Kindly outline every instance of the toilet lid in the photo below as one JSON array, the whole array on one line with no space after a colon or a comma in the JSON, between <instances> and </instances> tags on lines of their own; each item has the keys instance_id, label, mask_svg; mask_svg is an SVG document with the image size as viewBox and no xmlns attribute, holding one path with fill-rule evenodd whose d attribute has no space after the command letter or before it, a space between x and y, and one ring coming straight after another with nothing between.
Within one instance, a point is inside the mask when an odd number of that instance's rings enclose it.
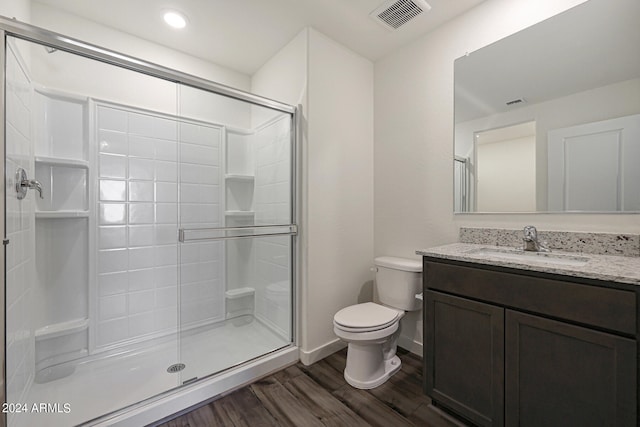
<instances>
[{"instance_id":1,"label":"toilet lid","mask_svg":"<svg viewBox=\"0 0 640 427\"><path fill-rule=\"evenodd\" d=\"M400 315L399 311L377 304L369 302L355 305L347 307L337 312L334 317L335 323L350 328L365 328L384 327L396 321Z\"/></svg>"}]
</instances>

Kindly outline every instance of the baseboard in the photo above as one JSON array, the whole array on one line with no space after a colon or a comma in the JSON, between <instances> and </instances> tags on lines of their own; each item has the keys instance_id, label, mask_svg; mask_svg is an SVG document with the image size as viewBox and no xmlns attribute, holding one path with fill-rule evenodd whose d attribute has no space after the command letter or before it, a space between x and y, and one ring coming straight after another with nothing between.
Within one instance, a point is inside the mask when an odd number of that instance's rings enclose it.
<instances>
[{"instance_id":1,"label":"baseboard","mask_svg":"<svg viewBox=\"0 0 640 427\"><path fill-rule=\"evenodd\" d=\"M403 336L401 335L398 339L398 346L404 349L421 357L423 356L423 344L409 337Z\"/></svg>"},{"instance_id":2,"label":"baseboard","mask_svg":"<svg viewBox=\"0 0 640 427\"><path fill-rule=\"evenodd\" d=\"M336 339L314 349L309 351L305 351L300 348L300 360L304 365L308 366L346 347L348 345L339 339Z\"/></svg>"}]
</instances>

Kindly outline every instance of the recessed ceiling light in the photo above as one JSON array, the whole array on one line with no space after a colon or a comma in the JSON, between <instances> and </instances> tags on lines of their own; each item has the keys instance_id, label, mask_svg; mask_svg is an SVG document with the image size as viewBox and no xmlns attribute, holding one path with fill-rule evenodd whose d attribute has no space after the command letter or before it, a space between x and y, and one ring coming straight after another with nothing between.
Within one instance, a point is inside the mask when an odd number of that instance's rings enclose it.
<instances>
[{"instance_id":1,"label":"recessed ceiling light","mask_svg":"<svg viewBox=\"0 0 640 427\"><path fill-rule=\"evenodd\" d=\"M166 11L163 16L165 22L170 26L177 29L180 29L185 27L187 23L187 20L185 16L175 11Z\"/></svg>"}]
</instances>

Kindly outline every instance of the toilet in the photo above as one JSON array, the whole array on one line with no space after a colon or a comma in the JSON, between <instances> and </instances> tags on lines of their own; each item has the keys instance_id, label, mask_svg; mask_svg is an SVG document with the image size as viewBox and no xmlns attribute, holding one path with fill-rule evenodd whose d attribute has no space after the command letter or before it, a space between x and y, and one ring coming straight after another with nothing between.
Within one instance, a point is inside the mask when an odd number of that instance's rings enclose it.
<instances>
[{"instance_id":1,"label":"toilet","mask_svg":"<svg viewBox=\"0 0 640 427\"><path fill-rule=\"evenodd\" d=\"M407 311L421 310L422 274L422 262L415 260L386 256L375 258L376 278L375 282L379 303L368 302L350 306L338 311L334 317L334 332L342 340L348 343L346 367L344 373L345 380L355 388L364 389L374 388L382 384L400 369L402 363L396 354L397 340L400 334L400 320Z\"/></svg>"}]
</instances>

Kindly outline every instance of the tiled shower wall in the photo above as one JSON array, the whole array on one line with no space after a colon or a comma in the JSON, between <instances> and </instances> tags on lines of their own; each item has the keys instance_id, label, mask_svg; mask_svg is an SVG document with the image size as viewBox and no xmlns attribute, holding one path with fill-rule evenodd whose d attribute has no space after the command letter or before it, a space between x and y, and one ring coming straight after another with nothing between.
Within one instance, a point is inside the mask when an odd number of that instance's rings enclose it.
<instances>
[{"instance_id":1,"label":"tiled shower wall","mask_svg":"<svg viewBox=\"0 0 640 427\"><path fill-rule=\"evenodd\" d=\"M97 118L99 151L98 221L99 225L98 246L98 305L96 347L103 348L119 343L174 331L178 323L178 309L181 309L181 325L219 319L223 313L221 252L215 244L183 244L182 265L178 267L178 213L187 227L215 226L220 223L219 170L220 130L214 127L178 121L174 119L108 105L99 105ZM179 180L181 201L185 205L178 211L178 196ZM182 287L177 288L179 272Z\"/></svg>"},{"instance_id":2,"label":"tiled shower wall","mask_svg":"<svg viewBox=\"0 0 640 427\"><path fill-rule=\"evenodd\" d=\"M254 135L256 168L254 197L256 225L277 224L289 224L293 222L291 216L291 148L290 117L287 115L258 129ZM255 239L256 251L256 316L285 336L290 335L291 292L290 273L290 237L267 237Z\"/></svg>"},{"instance_id":3,"label":"tiled shower wall","mask_svg":"<svg viewBox=\"0 0 640 427\"><path fill-rule=\"evenodd\" d=\"M34 333L30 315L32 305L34 276L35 240L34 191L29 191L26 198L22 200L17 200L15 188L15 172L18 167L25 169L30 179L34 177L33 146L31 142L31 113L32 109L31 86L28 75L9 42L6 69L6 189L6 232L10 243L6 249L6 323L12 326L7 330L6 345L7 402L22 402L25 395L34 376Z\"/></svg>"},{"instance_id":4,"label":"tiled shower wall","mask_svg":"<svg viewBox=\"0 0 640 427\"><path fill-rule=\"evenodd\" d=\"M181 122L179 126L180 154L180 222L182 228L198 228L221 227L224 208L221 187L222 177L221 128L201 124ZM219 241L185 243L181 245L180 294L180 322L182 329L188 328L224 319L225 309L225 289L223 263L223 243Z\"/></svg>"}]
</instances>

